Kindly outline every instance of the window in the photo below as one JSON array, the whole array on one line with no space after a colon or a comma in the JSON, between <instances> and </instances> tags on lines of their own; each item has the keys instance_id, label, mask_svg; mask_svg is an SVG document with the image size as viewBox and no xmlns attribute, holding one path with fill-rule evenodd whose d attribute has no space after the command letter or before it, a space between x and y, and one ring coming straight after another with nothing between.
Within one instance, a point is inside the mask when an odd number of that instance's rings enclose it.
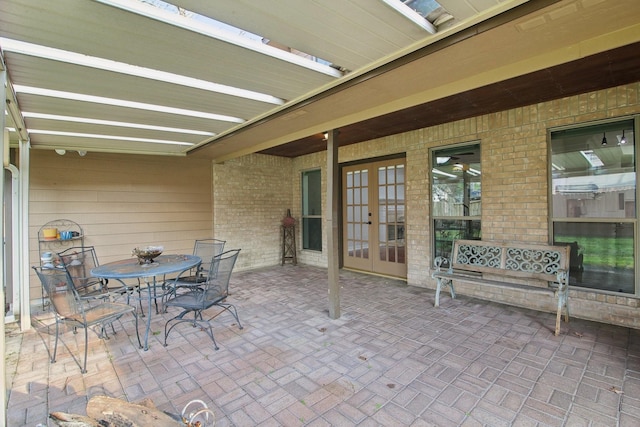
<instances>
[{"instance_id":1,"label":"window","mask_svg":"<svg viewBox=\"0 0 640 427\"><path fill-rule=\"evenodd\" d=\"M431 154L432 163L431 176L432 186L431 190L433 230L434 239L433 248L434 257L441 256L450 257L453 239L474 239L479 240L481 236L481 179L482 171L480 161L480 143L470 145L458 146L451 148L433 150Z\"/></svg>"},{"instance_id":2,"label":"window","mask_svg":"<svg viewBox=\"0 0 640 427\"><path fill-rule=\"evenodd\" d=\"M302 235L303 249L322 251L322 214L321 170L313 170L311 171L306 171L302 173Z\"/></svg>"},{"instance_id":3,"label":"window","mask_svg":"<svg viewBox=\"0 0 640 427\"><path fill-rule=\"evenodd\" d=\"M565 244L571 246L570 265L570 284L581 287L626 293L635 293L635 271L636 173L634 134L634 119L624 120L550 132L551 160L550 170L551 182L552 237L555 244Z\"/></svg>"}]
</instances>

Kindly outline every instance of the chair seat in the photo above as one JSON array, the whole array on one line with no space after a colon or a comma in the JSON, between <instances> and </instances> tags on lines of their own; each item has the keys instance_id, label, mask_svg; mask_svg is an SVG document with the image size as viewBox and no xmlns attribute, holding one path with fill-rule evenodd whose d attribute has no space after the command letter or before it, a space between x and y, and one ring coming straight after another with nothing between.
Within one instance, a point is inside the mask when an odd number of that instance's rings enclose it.
<instances>
[{"instance_id":1,"label":"chair seat","mask_svg":"<svg viewBox=\"0 0 640 427\"><path fill-rule=\"evenodd\" d=\"M201 291L191 291L181 294L180 294L173 298L166 301L165 305L170 306L174 306L190 310L204 310L218 303L226 298L226 296L220 295L219 297L210 299L203 300Z\"/></svg>"},{"instance_id":2,"label":"chair seat","mask_svg":"<svg viewBox=\"0 0 640 427\"><path fill-rule=\"evenodd\" d=\"M125 314L134 311L136 307L122 303L103 303L97 306L86 309L85 312L86 320L88 324L102 323L108 320L108 319L115 320Z\"/></svg>"},{"instance_id":3,"label":"chair seat","mask_svg":"<svg viewBox=\"0 0 640 427\"><path fill-rule=\"evenodd\" d=\"M187 285L193 285L202 283L206 282L207 278L206 276L198 275L195 275L191 276L181 277L176 280L176 282L178 286Z\"/></svg>"}]
</instances>

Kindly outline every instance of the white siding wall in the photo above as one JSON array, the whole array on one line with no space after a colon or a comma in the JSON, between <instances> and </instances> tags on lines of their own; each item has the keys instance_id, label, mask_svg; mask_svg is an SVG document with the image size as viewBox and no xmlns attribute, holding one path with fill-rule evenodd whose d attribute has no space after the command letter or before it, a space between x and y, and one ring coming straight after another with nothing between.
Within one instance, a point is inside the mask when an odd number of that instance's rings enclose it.
<instances>
[{"instance_id":1,"label":"white siding wall","mask_svg":"<svg viewBox=\"0 0 640 427\"><path fill-rule=\"evenodd\" d=\"M40 227L47 222L59 218L72 220L80 224L85 234L85 245L95 246L100 263L131 257L133 247L144 245L163 245L166 253L192 253L194 239L213 237L211 161L177 157L119 155L89 152L85 157L80 157L75 151L59 157L53 150L31 150L30 202L30 265L39 265L37 233ZM33 273L30 281L31 299L39 298L42 287Z\"/></svg>"}]
</instances>

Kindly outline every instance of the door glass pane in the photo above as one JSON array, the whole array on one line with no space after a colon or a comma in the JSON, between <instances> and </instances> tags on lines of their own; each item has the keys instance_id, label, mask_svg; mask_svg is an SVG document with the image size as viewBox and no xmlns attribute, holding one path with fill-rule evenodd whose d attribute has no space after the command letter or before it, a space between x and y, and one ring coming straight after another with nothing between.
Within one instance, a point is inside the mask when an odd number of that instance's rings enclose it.
<instances>
[{"instance_id":1,"label":"door glass pane","mask_svg":"<svg viewBox=\"0 0 640 427\"><path fill-rule=\"evenodd\" d=\"M366 187L367 175L366 169L359 171L346 172L346 198L345 203L347 227L346 245L347 249L347 256L358 258L368 258L368 253L367 249L368 243L368 224L366 224L368 213L367 198L368 188ZM352 179L348 179L351 175Z\"/></svg>"},{"instance_id":2,"label":"door glass pane","mask_svg":"<svg viewBox=\"0 0 640 427\"><path fill-rule=\"evenodd\" d=\"M396 174L396 178L398 183L404 183L404 165L397 165L396 169L397 173Z\"/></svg>"},{"instance_id":3,"label":"door glass pane","mask_svg":"<svg viewBox=\"0 0 640 427\"><path fill-rule=\"evenodd\" d=\"M387 228L386 224L380 224L379 227L379 241L382 242L387 242Z\"/></svg>"}]
</instances>

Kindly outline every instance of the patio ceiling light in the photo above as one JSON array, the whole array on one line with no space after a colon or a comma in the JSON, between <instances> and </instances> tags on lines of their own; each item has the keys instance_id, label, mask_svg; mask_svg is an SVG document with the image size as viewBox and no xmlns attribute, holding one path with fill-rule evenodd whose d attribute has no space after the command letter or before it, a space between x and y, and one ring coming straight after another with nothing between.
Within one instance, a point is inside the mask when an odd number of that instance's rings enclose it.
<instances>
[{"instance_id":1,"label":"patio ceiling light","mask_svg":"<svg viewBox=\"0 0 640 427\"><path fill-rule=\"evenodd\" d=\"M621 145L626 144L627 141L625 135L625 131L623 128L622 137L620 140L619 144Z\"/></svg>"},{"instance_id":2,"label":"patio ceiling light","mask_svg":"<svg viewBox=\"0 0 640 427\"><path fill-rule=\"evenodd\" d=\"M240 123L245 123L244 119L235 117L204 112L138 102L75 93L55 90L18 85L14 85L14 88L17 93L22 93L59 98L69 100L83 101L115 106L139 109L158 112L167 113L227 122Z\"/></svg>"}]
</instances>

